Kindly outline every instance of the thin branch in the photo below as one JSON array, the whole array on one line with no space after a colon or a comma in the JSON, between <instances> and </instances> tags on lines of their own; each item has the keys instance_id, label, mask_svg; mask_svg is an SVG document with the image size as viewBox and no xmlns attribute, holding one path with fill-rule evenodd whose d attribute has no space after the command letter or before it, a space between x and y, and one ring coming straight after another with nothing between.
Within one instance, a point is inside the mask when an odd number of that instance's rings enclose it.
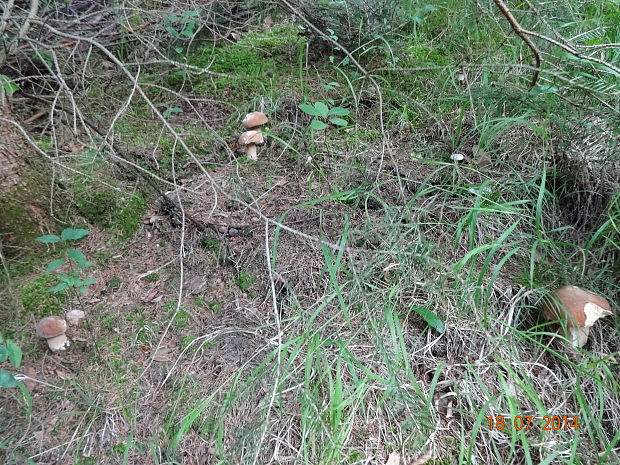
<instances>
[{"instance_id":1,"label":"thin branch","mask_svg":"<svg viewBox=\"0 0 620 465\"><path fill-rule=\"evenodd\" d=\"M528 36L528 31L522 28L516 19L509 10L505 3L501 0L494 0L495 3L510 24L515 33L521 38L532 51L535 61L535 70L532 76L532 79L530 83L530 88L535 87L540 73L541 63L540 52L532 41Z\"/></svg>"}]
</instances>

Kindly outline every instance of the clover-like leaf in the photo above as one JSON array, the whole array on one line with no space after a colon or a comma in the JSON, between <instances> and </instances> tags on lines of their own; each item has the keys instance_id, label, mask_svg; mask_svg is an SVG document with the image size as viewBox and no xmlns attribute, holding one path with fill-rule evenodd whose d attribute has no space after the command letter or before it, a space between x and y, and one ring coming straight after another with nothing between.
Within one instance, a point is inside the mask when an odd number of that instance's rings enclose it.
<instances>
[{"instance_id":1,"label":"clover-like leaf","mask_svg":"<svg viewBox=\"0 0 620 465\"><path fill-rule=\"evenodd\" d=\"M90 234L90 231L86 229L76 229L68 228L64 230L63 230L61 234L61 239L64 240L77 240L82 238Z\"/></svg>"},{"instance_id":2,"label":"clover-like leaf","mask_svg":"<svg viewBox=\"0 0 620 465\"><path fill-rule=\"evenodd\" d=\"M42 235L44 236L37 237L35 240L42 243L53 243L58 242L61 240L59 236L53 235Z\"/></svg>"},{"instance_id":3,"label":"clover-like leaf","mask_svg":"<svg viewBox=\"0 0 620 465\"><path fill-rule=\"evenodd\" d=\"M329 116L346 116L350 113L348 109L340 107L334 107L329 110Z\"/></svg>"},{"instance_id":4,"label":"clover-like leaf","mask_svg":"<svg viewBox=\"0 0 620 465\"><path fill-rule=\"evenodd\" d=\"M71 286L65 282L61 282L46 291L49 293L58 293L62 292Z\"/></svg>"},{"instance_id":5,"label":"clover-like leaf","mask_svg":"<svg viewBox=\"0 0 620 465\"><path fill-rule=\"evenodd\" d=\"M12 365L16 368L20 366L22 359L22 352L20 348L11 340L7 340L6 348L8 353L8 358Z\"/></svg>"},{"instance_id":6,"label":"clover-like leaf","mask_svg":"<svg viewBox=\"0 0 620 465\"><path fill-rule=\"evenodd\" d=\"M0 345L0 363L5 362L8 358L8 349L4 346Z\"/></svg>"},{"instance_id":7,"label":"clover-like leaf","mask_svg":"<svg viewBox=\"0 0 620 465\"><path fill-rule=\"evenodd\" d=\"M344 127L348 125L348 122L345 120L341 118L333 117L335 118L330 118L330 122L335 125L339 126Z\"/></svg>"},{"instance_id":8,"label":"clover-like leaf","mask_svg":"<svg viewBox=\"0 0 620 465\"><path fill-rule=\"evenodd\" d=\"M90 277L88 278L83 279L85 280L81 280L79 284L82 286L88 286L92 284L94 284L98 281L94 278Z\"/></svg>"},{"instance_id":9,"label":"clover-like leaf","mask_svg":"<svg viewBox=\"0 0 620 465\"><path fill-rule=\"evenodd\" d=\"M50 262L45 269L44 273L50 273L56 270L66 263L67 262L63 259L55 259Z\"/></svg>"},{"instance_id":10,"label":"clover-like leaf","mask_svg":"<svg viewBox=\"0 0 620 465\"><path fill-rule=\"evenodd\" d=\"M310 127L311 129L316 130L323 130L327 128L327 124L321 120L315 119L311 122Z\"/></svg>"},{"instance_id":11,"label":"clover-like leaf","mask_svg":"<svg viewBox=\"0 0 620 465\"><path fill-rule=\"evenodd\" d=\"M86 262L86 258L82 252L76 249L71 249L67 252L67 256L80 264Z\"/></svg>"},{"instance_id":12,"label":"clover-like leaf","mask_svg":"<svg viewBox=\"0 0 620 465\"><path fill-rule=\"evenodd\" d=\"M327 117L329 113L329 109L325 103L320 101L317 101L314 106L318 116L325 118Z\"/></svg>"},{"instance_id":13,"label":"clover-like leaf","mask_svg":"<svg viewBox=\"0 0 620 465\"><path fill-rule=\"evenodd\" d=\"M9 76L2 74L0 74L0 90L1 90L7 94L10 95L19 90L20 88Z\"/></svg>"},{"instance_id":14,"label":"clover-like leaf","mask_svg":"<svg viewBox=\"0 0 620 465\"><path fill-rule=\"evenodd\" d=\"M307 104L301 104L300 103L299 108L307 114L311 115L312 116L320 116L318 112L314 107L314 106Z\"/></svg>"},{"instance_id":15,"label":"clover-like leaf","mask_svg":"<svg viewBox=\"0 0 620 465\"><path fill-rule=\"evenodd\" d=\"M16 387L18 383L14 376L10 373L4 370L0 369L0 387L9 388Z\"/></svg>"}]
</instances>

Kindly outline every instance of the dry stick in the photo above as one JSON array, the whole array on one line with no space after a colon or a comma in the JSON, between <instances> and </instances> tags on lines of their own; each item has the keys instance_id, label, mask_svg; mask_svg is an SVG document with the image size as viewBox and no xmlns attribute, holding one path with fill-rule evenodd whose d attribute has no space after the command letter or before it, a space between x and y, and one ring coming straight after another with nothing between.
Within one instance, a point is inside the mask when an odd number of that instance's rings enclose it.
<instances>
[{"instance_id":1,"label":"dry stick","mask_svg":"<svg viewBox=\"0 0 620 465\"><path fill-rule=\"evenodd\" d=\"M149 184L157 193L162 194L162 192L159 188L155 188L152 179L155 179L160 182L174 188L181 188L185 190L191 190L180 186L176 186L171 182L152 173L131 161L125 156L119 156L115 153L125 155L126 151L122 150L118 145L106 139L107 134L100 130L96 125L86 118L80 117L81 121L88 127L102 137L107 148L111 151L110 156L115 160L128 165L137 171ZM39 148L33 141L28 138L28 142L35 148L37 152L50 160L55 164L78 174L80 174L105 185L120 192L119 188L95 178L90 175L71 168L62 164L39 149ZM20 91L20 93L30 99L36 100L43 103L51 104L53 103L43 98ZM55 108L69 114L73 114L73 110L63 106L62 104L55 104ZM0 118L0 120L9 122L17 127L26 136L26 132L20 125L13 121L5 120Z\"/></svg>"},{"instance_id":2,"label":"dry stick","mask_svg":"<svg viewBox=\"0 0 620 465\"><path fill-rule=\"evenodd\" d=\"M523 29L509 10L506 5L502 0L494 0L495 3L510 24L515 33L526 43L531 50L534 56L536 67L537 69L533 72L530 88L535 87L540 73L541 62L540 53L535 45L527 35L527 31Z\"/></svg>"},{"instance_id":3,"label":"dry stick","mask_svg":"<svg viewBox=\"0 0 620 465\"><path fill-rule=\"evenodd\" d=\"M562 43L556 40L539 33L532 31L527 30L523 30L524 34L532 36L548 42L562 49L576 57L594 63L604 66L615 72L616 74L620 74L620 68L604 60L589 56L582 53L570 46Z\"/></svg>"},{"instance_id":4,"label":"dry stick","mask_svg":"<svg viewBox=\"0 0 620 465\"><path fill-rule=\"evenodd\" d=\"M46 110L39 112L23 121L24 124L29 124L44 116L49 113L49 110Z\"/></svg>"},{"instance_id":5,"label":"dry stick","mask_svg":"<svg viewBox=\"0 0 620 465\"><path fill-rule=\"evenodd\" d=\"M258 443L253 461L253 465L257 465L262 445L265 439L269 425L269 418L274 405L277 394L282 368L282 332L281 321L276 292L270 252L269 230L267 222L265 224L265 260L268 271L269 280L272 303L272 307L276 325L277 353L277 360L276 373L273 388L269 399L269 403L260 439Z\"/></svg>"},{"instance_id":6,"label":"dry stick","mask_svg":"<svg viewBox=\"0 0 620 465\"><path fill-rule=\"evenodd\" d=\"M0 17L0 36L2 36L8 27L8 21L11 16L12 10L14 6L14 0L7 0L9 1L5 4L4 11L2 17L1 19ZM0 62L0 66L4 63Z\"/></svg>"}]
</instances>

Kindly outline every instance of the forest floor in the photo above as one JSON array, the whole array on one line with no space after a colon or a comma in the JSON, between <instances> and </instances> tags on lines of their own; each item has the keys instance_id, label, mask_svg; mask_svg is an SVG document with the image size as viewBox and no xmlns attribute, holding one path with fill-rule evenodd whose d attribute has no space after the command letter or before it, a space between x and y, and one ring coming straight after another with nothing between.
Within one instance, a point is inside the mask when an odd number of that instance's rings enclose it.
<instances>
[{"instance_id":1,"label":"forest floor","mask_svg":"<svg viewBox=\"0 0 620 465\"><path fill-rule=\"evenodd\" d=\"M41 146L56 145L68 170L59 170L57 182L71 206L57 216L59 227L85 227L91 233L74 245L94 264L83 273L96 279L85 294L50 295L55 273L44 273L47 263L66 249L44 244L4 267L1 310L2 332L22 347L23 361L17 376L28 389L1 391L0 457L7 463L66 464L385 464L398 453L404 463L620 464L619 318L615 315L596 324L584 349L573 348L540 314L542 298L561 285L579 285L607 297L616 312L620 285L618 258L620 203L618 193L618 134L610 121L586 108L571 120L556 117L576 110L553 92L523 90L532 72L524 68L494 68L521 55L523 43L497 51L501 33L452 16L429 17L425 31L395 47L369 47L363 66L375 68L376 87L339 51L299 34L294 19L280 12L242 31L239 39L189 49L179 61L226 75L194 75L158 64L142 73L140 84L159 112L134 96L131 83L118 81L106 56L92 61L93 77L82 96L91 116L113 124L117 160L90 134L67 131L58 141L51 139L45 117L29 127ZM81 308L87 318L69 329L70 349L53 355L33 330L39 317ZM248 111L264 111L270 119L255 163L237 150L242 118ZM464 78L457 31L471 38L469 54L489 67L470 66ZM318 102L345 120L342 126L303 108ZM580 425L545 429L545 416L576 420ZM452 29L442 42L427 41L445 20ZM403 67L428 66L424 73L380 69L398 61ZM532 416L532 425L518 429L514 418ZM23 120L40 110L35 106L19 110ZM313 118L325 122L324 129L310 130ZM497 428L500 414L509 426Z\"/></svg>"}]
</instances>

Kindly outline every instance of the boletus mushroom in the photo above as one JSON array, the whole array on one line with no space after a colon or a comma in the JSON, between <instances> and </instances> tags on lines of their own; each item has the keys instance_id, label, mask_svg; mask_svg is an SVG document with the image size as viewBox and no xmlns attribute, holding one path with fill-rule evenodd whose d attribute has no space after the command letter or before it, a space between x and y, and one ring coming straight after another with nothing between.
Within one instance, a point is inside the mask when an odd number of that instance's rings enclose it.
<instances>
[{"instance_id":1,"label":"boletus mushroom","mask_svg":"<svg viewBox=\"0 0 620 465\"><path fill-rule=\"evenodd\" d=\"M558 289L544 299L543 308L545 317L550 321L565 321L567 333L567 336L575 347L583 347L587 341L590 329L598 319L608 316L612 314L610 303L605 298L575 286L565 286Z\"/></svg>"},{"instance_id":2,"label":"boletus mushroom","mask_svg":"<svg viewBox=\"0 0 620 465\"><path fill-rule=\"evenodd\" d=\"M36 327L36 332L38 336L47 340L48 346L52 352L57 352L66 350L69 347L70 343L66 335L67 325L66 321L62 318L57 316L48 316L39 321Z\"/></svg>"},{"instance_id":3,"label":"boletus mushroom","mask_svg":"<svg viewBox=\"0 0 620 465\"><path fill-rule=\"evenodd\" d=\"M268 118L264 113L260 112L252 112L247 114L244 118L242 122L243 127L247 130L252 130L252 129L260 131L260 127L268 122Z\"/></svg>"},{"instance_id":4,"label":"boletus mushroom","mask_svg":"<svg viewBox=\"0 0 620 465\"><path fill-rule=\"evenodd\" d=\"M264 143L263 137L260 131L252 130L244 133L240 135L239 142L240 146L242 146L247 155L250 160L256 161L258 158L257 156L256 145Z\"/></svg>"}]
</instances>

